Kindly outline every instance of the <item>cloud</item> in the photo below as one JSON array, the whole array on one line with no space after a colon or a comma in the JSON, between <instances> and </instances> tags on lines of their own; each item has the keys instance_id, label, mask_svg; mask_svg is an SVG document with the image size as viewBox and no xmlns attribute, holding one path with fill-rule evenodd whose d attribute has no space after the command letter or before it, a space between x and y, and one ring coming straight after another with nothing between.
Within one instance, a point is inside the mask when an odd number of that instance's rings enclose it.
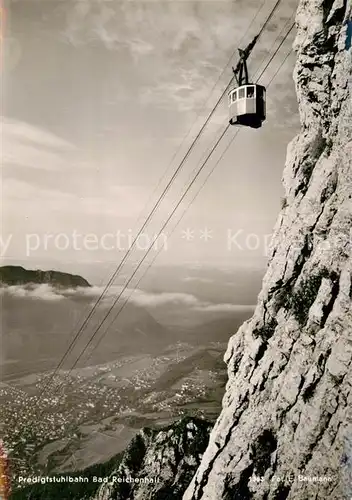
<instances>
[{"instance_id":1,"label":"cloud","mask_svg":"<svg viewBox=\"0 0 352 500\"><path fill-rule=\"evenodd\" d=\"M200 306L200 302L194 295L185 293L171 292L152 293L137 289L132 289L126 288L122 294L123 299L129 298L129 301L140 307L148 307L152 308L167 305L182 305L190 307ZM64 297L77 298L86 297L92 299L97 299L103 291L104 287L95 286L90 288L85 288L67 289L60 292ZM123 286L113 285L106 291L104 302L110 304L117 296L121 294Z\"/></svg>"},{"instance_id":2,"label":"cloud","mask_svg":"<svg viewBox=\"0 0 352 500\"><path fill-rule=\"evenodd\" d=\"M93 215L97 215L110 216L116 220L117 217L121 218L126 217L138 217L145 207L148 200L148 190L143 186L135 186L115 185L106 187L104 195L100 196L92 196L86 193L85 196L70 195L64 198L64 203L63 207L82 213L86 216ZM67 204L71 201L71 205Z\"/></svg>"},{"instance_id":3,"label":"cloud","mask_svg":"<svg viewBox=\"0 0 352 500\"><path fill-rule=\"evenodd\" d=\"M183 113L198 112L205 106L210 112L211 106L206 103L213 86L221 73L221 81L212 94L212 104L218 98L232 76L230 56L237 58L237 45L243 37L250 22L258 11L258 6L256 1L220 2L172 2L116 2L77 0L72 3L66 14L65 39L75 45L98 44L108 50L124 53L120 64L125 64L126 54L134 64L129 64L127 74L139 81L138 98L141 105L157 107L165 110ZM264 54L268 58L272 43L287 18L293 11L296 0L281 7L279 19L275 18L265 36L254 52L251 61L251 67L256 67ZM227 122L226 96L219 108L220 116L214 116L211 124L220 125ZM249 40L265 18L265 8L245 38ZM287 74L287 66L282 70Z\"/></svg>"},{"instance_id":4,"label":"cloud","mask_svg":"<svg viewBox=\"0 0 352 500\"><path fill-rule=\"evenodd\" d=\"M254 305L239 305L227 303L221 304L214 304L204 303L203 305L199 306L196 307L195 310L205 313L210 312L214 312L212 313L219 312L240 312L247 311L251 312L254 311L255 307Z\"/></svg>"},{"instance_id":5,"label":"cloud","mask_svg":"<svg viewBox=\"0 0 352 500\"><path fill-rule=\"evenodd\" d=\"M44 229L48 227L49 214L45 211L62 211L62 222L66 224L66 214L71 213L76 217L98 215L114 218L126 218L138 216L144 208L149 196L149 190L143 186L123 185L111 184L111 179L102 179L98 186L91 181L92 165L85 161L81 151L73 145L54 134L25 122L2 117L2 194L6 211L18 220L27 219L44 224ZM65 174L58 177L57 172ZM86 175L81 176L83 170Z\"/></svg>"},{"instance_id":6,"label":"cloud","mask_svg":"<svg viewBox=\"0 0 352 500\"><path fill-rule=\"evenodd\" d=\"M183 305L189 307L194 307L198 305L199 301L194 295L185 293L168 292L156 293L148 293L140 290L136 290L131 296L131 301L138 305L145 307L157 307L167 305Z\"/></svg>"},{"instance_id":7,"label":"cloud","mask_svg":"<svg viewBox=\"0 0 352 500\"><path fill-rule=\"evenodd\" d=\"M9 201L12 200L27 200L31 202L37 201L44 202L51 202L51 206L55 206L58 202L63 203L75 198L74 196L54 189L39 189L35 185L28 182L18 180L9 178L3 180L2 189L3 198Z\"/></svg>"},{"instance_id":8,"label":"cloud","mask_svg":"<svg viewBox=\"0 0 352 500\"><path fill-rule=\"evenodd\" d=\"M37 221L43 213L43 209L53 211L59 211L64 214L65 213L83 214L85 216L95 216L100 215L113 218L134 217L138 217L146 205L148 198L148 190L142 186L110 186L105 191L105 196L92 196L88 193L82 194L63 191L50 186L46 187L39 186L32 182L11 178L12 177L2 179L2 198L7 211L13 214L18 213L21 215L25 214L33 216ZM48 214L45 214L45 221L49 220Z\"/></svg>"},{"instance_id":9,"label":"cloud","mask_svg":"<svg viewBox=\"0 0 352 500\"><path fill-rule=\"evenodd\" d=\"M16 137L20 140L30 142L36 145L40 145L57 149L68 149L70 150L74 148L72 144L61 138L47 131L34 126L28 123L14 120L7 117L2 117L1 119L2 133L6 135L11 135L12 137Z\"/></svg>"},{"instance_id":10,"label":"cloud","mask_svg":"<svg viewBox=\"0 0 352 500\"><path fill-rule=\"evenodd\" d=\"M225 312L252 311L255 306L249 305L239 305L226 303L220 304L216 304L200 300L193 294L174 292L170 292L152 293L137 289L136 290L126 289L121 296L123 304L126 299L131 303L144 308L150 309L167 306L178 306L200 312L205 313L218 313ZM79 300L86 299L94 303L102 293L105 288L96 286L88 288L63 289L55 288L49 285L44 284L42 285L18 286L9 286L0 288L0 295L8 294L13 297L38 299L45 301L57 301L67 299ZM109 307L112 303L121 293L123 289L121 286L114 285L110 287L102 301L102 306Z\"/></svg>"},{"instance_id":11,"label":"cloud","mask_svg":"<svg viewBox=\"0 0 352 500\"><path fill-rule=\"evenodd\" d=\"M184 278L183 277L182 281L187 282L191 282L208 283L213 283L214 281L213 279L209 278L195 277L189 276Z\"/></svg>"},{"instance_id":12,"label":"cloud","mask_svg":"<svg viewBox=\"0 0 352 500\"><path fill-rule=\"evenodd\" d=\"M179 111L195 110L207 96L211 86L228 60L231 52L235 49L234 42L243 33L243 25L248 23L248 17L258 8L254 3L246 1L246 9L237 8L236 12L232 4L223 1L220 8L213 2L201 2L197 5L193 2L108 2L100 1L92 2L79 0L72 3L66 14L66 26L63 34L66 40L76 46L91 44L98 44L110 51L123 52L136 64L127 71L137 72L136 77L140 82L138 93L143 104L156 104L167 109L178 107ZM230 65L227 73L231 75Z\"/></svg>"},{"instance_id":13,"label":"cloud","mask_svg":"<svg viewBox=\"0 0 352 500\"><path fill-rule=\"evenodd\" d=\"M60 170L69 168L68 160L71 158L71 164L76 149L73 145L58 137L46 131L27 123L13 120L5 117L1 117L2 139L2 164L13 164L43 170Z\"/></svg>"},{"instance_id":14,"label":"cloud","mask_svg":"<svg viewBox=\"0 0 352 500\"><path fill-rule=\"evenodd\" d=\"M166 109L174 109L176 105L178 111L184 112L185 111L199 110L206 102L210 96L209 91L209 82L203 70L195 67L191 69L187 68L177 68L180 70L171 75L170 74L161 76L154 86L144 88L140 94L140 99L143 104L150 104L157 103L159 107Z\"/></svg>"},{"instance_id":15,"label":"cloud","mask_svg":"<svg viewBox=\"0 0 352 500\"><path fill-rule=\"evenodd\" d=\"M129 46L132 52L137 55L144 56L151 53L154 49L153 45L150 43L143 40L139 38L136 38L129 40Z\"/></svg>"},{"instance_id":16,"label":"cloud","mask_svg":"<svg viewBox=\"0 0 352 500\"><path fill-rule=\"evenodd\" d=\"M63 192L57 189L45 188L39 188L33 183L23 181L10 178L2 180L2 194L4 205L7 212L13 216L17 214L21 217L33 217L36 221L44 215L47 224L51 219L48 214L55 211L66 211L73 207L77 208L77 197L69 193ZM50 212L48 213L42 212L44 210Z\"/></svg>"},{"instance_id":17,"label":"cloud","mask_svg":"<svg viewBox=\"0 0 352 500\"><path fill-rule=\"evenodd\" d=\"M102 214L109 215L114 217L118 214L119 217L134 217L139 216L141 212L145 207L148 200L148 190L145 186L137 185L112 185L107 187L104 197L94 196L86 196L80 200L80 209L87 214Z\"/></svg>"},{"instance_id":18,"label":"cloud","mask_svg":"<svg viewBox=\"0 0 352 500\"><path fill-rule=\"evenodd\" d=\"M12 297L19 298L24 298L37 299L47 301L62 301L65 297L54 288L47 284L40 284L42 285L24 286L20 285L16 286L12 286L0 287L0 296L8 295Z\"/></svg>"}]
</instances>

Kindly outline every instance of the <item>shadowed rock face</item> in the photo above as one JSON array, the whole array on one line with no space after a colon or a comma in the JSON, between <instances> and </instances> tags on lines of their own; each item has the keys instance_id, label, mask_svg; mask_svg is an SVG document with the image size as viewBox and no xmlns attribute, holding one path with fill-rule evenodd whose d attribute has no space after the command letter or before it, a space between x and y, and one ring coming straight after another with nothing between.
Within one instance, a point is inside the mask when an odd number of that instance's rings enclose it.
<instances>
[{"instance_id":1,"label":"shadowed rock face","mask_svg":"<svg viewBox=\"0 0 352 500\"><path fill-rule=\"evenodd\" d=\"M133 478L134 482L116 482L112 485L106 484L99 489L93 500L108 500L112 499L123 500L133 499L138 500L181 500L183 492L191 480L200 462L201 457L208 442L211 425L204 420L192 418L185 418L176 424L160 430L143 429L132 441L124 453L120 464L108 479L113 481L113 477L123 479Z\"/></svg>"},{"instance_id":2,"label":"shadowed rock face","mask_svg":"<svg viewBox=\"0 0 352 500\"><path fill-rule=\"evenodd\" d=\"M184 500L256 499L300 500L315 499L339 500L351 497L352 440L351 391L352 327L352 274L351 255L352 191L352 151L351 46L347 43L351 4L342 0L301 0L296 17L298 31L295 43L297 61L294 74L301 120L301 132L289 145L283 179L287 202L278 218L273 239L269 265L253 317L243 325L230 341L225 358L228 365L229 380L221 414L211 434L209 444L198 470L184 496ZM316 480L303 481L303 476Z\"/></svg>"},{"instance_id":3,"label":"shadowed rock face","mask_svg":"<svg viewBox=\"0 0 352 500\"><path fill-rule=\"evenodd\" d=\"M49 284L53 286L69 288L84 287L89 287L91 286L85 279L80 276L51 270L47 271L35 270L27 270L20 266L2 266L0 269L0 284L12 286L15 285L38 284Z\"/></svg>"}]
</instances>

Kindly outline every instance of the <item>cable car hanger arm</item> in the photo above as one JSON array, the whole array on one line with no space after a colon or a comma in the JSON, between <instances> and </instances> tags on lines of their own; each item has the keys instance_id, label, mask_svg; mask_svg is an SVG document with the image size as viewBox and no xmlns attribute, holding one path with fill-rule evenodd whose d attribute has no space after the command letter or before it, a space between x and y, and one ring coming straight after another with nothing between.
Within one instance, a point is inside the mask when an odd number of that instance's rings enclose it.
<instances>
[{"instance_id":1,"label":"cable car hanger arm","mask_svg":"<svg viewBox=\"0 0 352 500\"><path fill-rule=\"evenodd\" d=\"M238 85L248 84L249 82L248 71L246 62L254 47L259 37L257 34L245 49L238 49L239 51L240 58L235 69L233 66L232 69Z\"/></svg>"}]
</instances>

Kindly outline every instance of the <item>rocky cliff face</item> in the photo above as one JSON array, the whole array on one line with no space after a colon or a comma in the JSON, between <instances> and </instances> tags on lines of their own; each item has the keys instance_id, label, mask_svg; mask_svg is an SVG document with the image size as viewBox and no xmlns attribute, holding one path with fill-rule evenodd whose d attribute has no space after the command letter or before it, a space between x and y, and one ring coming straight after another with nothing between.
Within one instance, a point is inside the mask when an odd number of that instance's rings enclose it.
<instances>
[{"instance_id":1,"label":"rocky cliff face","mask_svg":"<svg viewBox=\"0 0 352 500\"><path fill-rule=\"evenodd\" d=\"M211 425L204 420L193 418L184 418L179 422L167 428L159 430L143 429L132 441L124 453L120 464L108 478L108 483L101 486L93 500L109 500L113 499L122 500L132 499L139 500L181 500L185 488L189 483L199 464L207 444Z\"/></svg>"},{"instance_id":2,"label":"rocky cliff face","mask_svg":"<svg viewBox=\"0 0 352 500\"><path fill-rule=\"evenodd\" d=\"M351 498L352 436L351 360L352 356L352 256L351 248L352 200L352 160L351 3L343 0L301 0L296 17L297 31L295 46L298 56L294 75L301 119L301 132L289 145L283 179L287 202L277 221L269 264L254 316L242 326L230 341L226 355L229 376L222 412L210 436L210 441L199 468L184 496L184 500L255 499L299 500L318 499L340 500Z\"/></svg>"}]
</instances>

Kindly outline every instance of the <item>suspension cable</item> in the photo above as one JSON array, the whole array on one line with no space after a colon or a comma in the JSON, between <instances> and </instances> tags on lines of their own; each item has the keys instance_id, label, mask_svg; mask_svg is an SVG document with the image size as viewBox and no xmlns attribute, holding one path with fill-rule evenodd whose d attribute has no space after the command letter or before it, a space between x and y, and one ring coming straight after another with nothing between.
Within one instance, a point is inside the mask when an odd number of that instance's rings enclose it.
<instances>
[{"instance_id":1,"label":"suspension cable","mask_svg":"<svg viewBox=\"0 0 352 500\"><path fill-rule=\"evenodd\" d=\"M190 154L194 146L202 134L232 82L233 78L232 77L229 83L224 90L206 119L203 125L196 136L188 150L161 194L147 218L138 232L128 250L105 286L102 292L97 299L92 308L80 327L67 348L58 364L42 389L39 400L41 396L49 386L51 382L62 366L67 357L75 345L79 337L83 331L112 284L133 250L140 236L156 212L166 195L175 179L179 173ZM282 0L277 0L269 15L256 38L259 38L268 24L281 1Z\"/></svg>"},{"instance_id":2,"label":"suspension cable","mask_svg":"<svg viewBox=\"0 0 352 500\"><path fill-rule=\"evenodd\" d=\"M166 227L196 181L214 152L225 135L230 126L231 125L227 125L199 168L174 208L149 246L145 254L130 277L125 284L94 331L86 345L77 358L67 374L69 376L92 343L96 335L100 330L110 315L115 306L124 293L144 262L154 244ZM95 350L105 336L109 329L116 320L128 301L128 297L123 305L118 311L109 325L104 331L101 337L92 352ZM291 26L284 38L272 55L269 60L271 62L280 49L284 42L288 37L294 27ZM222 155L216 163L214 169L218 164L230 146L230 145L237 136L240 130L238 130ZM143 276L144 276L154 262L154 258L152 262L147 268ZM258 77L257 82L258 82L265 72L261 72L260 76ZM190 208L195 198L194 197L191 203L187 208L186 211ZM206 181L205 181L196 195L199 193ZM288 56L287 55L284 61L285 62ZM267 64L266 69L268 68L269 64ZM207 180L209 178L210 174L206 179Z\"/></svg>"},{"instance_id":3,"label":"suspension cable","mask_svg":"<svg viewBox=\"0 0 352 500\"><path fill-rule=\"evenodd\" d=\"M242 130L238 129L229 143L221 155L207 175L205 179L186 208L177 221L171 232L171 235L178 226L186 213L189 209L220 162L240 132ZM94 348L94 351L98 346L107 332L128 302L129 299L145 275L153 264L160 253L161 249L159 250L140 278L132 291L122 306L108 326L104 331L103 334ZM286 55L267 85L267 88L269 88L292 52L292 48ZM211 150L208 156L209 159L229 127L229 124L220 137L215 145ZM263 71L257 80L257 83L263 75ZM290 29L284 39L286 39L291 31ZM71 438L68 444L72 443L74 438ZM276 48L276 54L279 50L279 47ZM271 61L274 60L272 56ZM103 398L99 399L103 401Z\"/></svg>"},{"instance_id":4,"label":"suspension cable","mask_svg":"<svg viewBox=\"0 0 352 500\"><path fill-rule=\"evenodd\" d=\"M241 130L242 129L238 129L213 167L207 175L205 179L187 207L182 214L181 218L179 218L176 224L167 237L171 236L196 199L212 174L221 161ZM126 305L129 299L149 270L151 268L162 249L161 247L134 287L131 293L121 307L107 327L98 341L95 346L89 357L91 356L92 352L96 350L103 339ZM292 48L286 55L266 87L268 89L284 65L292 51ZM292 30L294 25L292 25L282 41L275 51L274 55L270 57L268 65L267 63L265 68L266 70L283 44L287 39ZM257 84L265 72L262 71L256 80Z\"/></svg>"},{"instance_id":5,"label":"suspension cable","mask_svg":"<svg viewBox=\"0 0 352 500\"><path fill-rule=\"evenodd\" d=\"M177 221L170 234L170 237L178 226L189 209L196 199L210 177L219 164L222 160L228 150L237 137L241 130L242 129L238 129L225 149L214 165L209 172L206 177L186 208L181 215L181 216ZM98 347L103 338L109 329L115 321L128 302L130 298L140 283L154 263L163 248L160 248L147 268L139 279L134 288L129 295L118 312L105 330L95 346L94 350ZM292 49L290 49L265 88L269 88L281 70L288 58L292 52ZM256 80L258 82L262 75ZM74 440L71 438L70 443ZM103 397L99 400L102 401Z\"/></svg>"},{"instance_id":6,"label":"suspension cable","mask_svg":"<svg viewBox=\"0 0 352 500\"><path fill-rule=\"evenodd\" d=\"M137 241L139 236L152 218L173 182L189 155L193 147L203 132L232 82L233 76L224 90L189 148L155 205L137 235L134 239L129 249L99 296L90 312L66 350L59 363L40 392L36 403L39 404L42 396L51 383L76 343L76 342L100 303L113 283L118 273L127 259ZM204 167L226 133L230 126L227 125L191 182L167 220L142 259L121 291L115 299L112 305L91 336L88 342L68 372L68 377L77 364L103 325L127 287L143 263L155 241L169 222L173 215L184 199L186 195L196 181ZM281 0L277 0L269 15L256 38L261 35L271 19ZM64 381L59 387L64 384Z\"/></svg>"}]
</instances>

